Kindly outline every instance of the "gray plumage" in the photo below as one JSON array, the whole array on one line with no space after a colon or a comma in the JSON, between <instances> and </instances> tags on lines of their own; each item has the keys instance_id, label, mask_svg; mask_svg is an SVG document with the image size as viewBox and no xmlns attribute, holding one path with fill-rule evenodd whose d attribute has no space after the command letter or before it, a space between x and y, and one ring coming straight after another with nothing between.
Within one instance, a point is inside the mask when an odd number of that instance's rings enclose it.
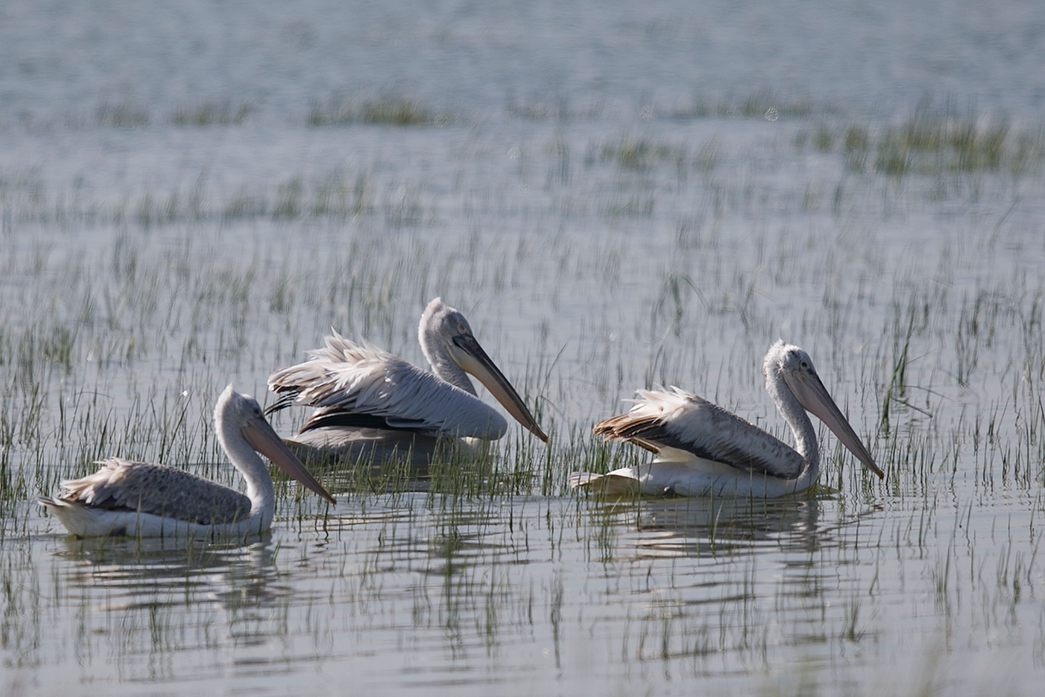
<instances>
[{"instance_id":1,"label":"gray plumage","mask_svg":"<svg viewBox=\"0 0 1045 697\"><path fill-rule=\"evenodd\" d=\"M79 479L62 482L61 500L107 510L146 513L203 525L227 524L249 517L251 510L251 500L243 494L180 469L164 465L131 461L115 457L96 463L102 466L97 472Z\"/></svg>"},{"instance_id":2,"label":"gray plumage","mask_svg":"<svg viewBox=\"0 0 1045 697\"><path fill-rule=\"evenodd\" d=\"M259 453L266 455L271 462L309 489L333 503L333 499L278 436L264 418L260 405L251 396L238 394L229 384L218 398L214 412L214 423L219 443L246 483L246 495L176 468L115 458L102 461L97 472L82 478L63 482L60 497L39 496L36 501L54 513L70 533L81 536L134 535L145 537L195 537L215 534L230 535L258 534L270 528L274 516L275 492L271 477Z\"/></svg>"}]
</instances>

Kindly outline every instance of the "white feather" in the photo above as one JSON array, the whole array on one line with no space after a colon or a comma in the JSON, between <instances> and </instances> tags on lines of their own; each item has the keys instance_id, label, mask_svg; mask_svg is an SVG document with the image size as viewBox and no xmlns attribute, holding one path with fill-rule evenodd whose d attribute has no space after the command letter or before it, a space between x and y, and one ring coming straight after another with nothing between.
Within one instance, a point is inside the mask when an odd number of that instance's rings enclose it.
<instances>
[{"instance_id":1,"label":"white feather","mask_svg":"<svg viewBox=\"0 0 1045 697\"><path fill-rule=\"evenodd\" d=\"M498 412L475 396L381 349L355 343L335 332L325 339L325 348L309 351L312 360L274 372L268 380L272 390L297 389L294 404L337 409L384 418L390 427L416 430L431 435L498 439L507 432L507 421Z\"/></svg>"}]
</instances>

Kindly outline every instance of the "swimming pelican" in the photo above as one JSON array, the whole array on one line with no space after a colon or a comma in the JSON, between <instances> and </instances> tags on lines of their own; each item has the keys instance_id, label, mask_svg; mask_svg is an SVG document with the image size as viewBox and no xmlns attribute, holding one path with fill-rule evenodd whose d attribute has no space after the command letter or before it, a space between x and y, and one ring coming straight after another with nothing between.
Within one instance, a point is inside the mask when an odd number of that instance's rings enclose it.
<instances>
[{"instance_id":1,"label":"swimming pelican","mask_svg":"<svg viewBox=\"0 0 1045 697\"><path fill-rule=\"evenodd\" d=\"M778 340L765 356L763 368L767 389L794 435L796 446L794 450L766 432L698 396L674 387L669 391L638 391L639 398L630 412L596 423L593 433L631 442L658 454L650 464L617 469L605 475L580 472L571 474L569 480L572 487L591 487L608 494L633 493L688 496L742 496L775 497L807 489L816 482L819 474L819 453L816 433L806 409L826 424L863 465L884 480L884 475L824 387L807 352Z\"/></svg>"},{"instance_id":2,"label":"swimming pelican","mask_svg":"<svg viewBox=\"0 0 1045 697\"><path fill-rule=\"evenodd\" d=\"M210 535L240 536L264 532L270 529L274 513L275 491L269 472L255 450L265 455L274 463L309 489L333 503L333 499L309 473L268 424L257 401L248 396L239 394L229 384L218 398L214 413L215 428L220 445L248 484L246 495L174 467L113 458L100 462L101 470L80 479L62 481L62 495L56 498L40 496L36 500L54 513L70 533L83 537L111 535L128 535L144 537L198 537Z\"/></svg>"},{"instance_id":3,"label":"swimming pelican","mask_svg":"<svg viewBox=\"0 0 1045 697\"><path fill-rule=\"evenodd\" d=\"M325 348L309 351L310 361L276 371L268 378L269 389L282 397L268 409L269 413L294 404L317 407L295 436L286 442L307 459L317 455L330 460L356 460L368 458L378 462L409 457L412 464L425 465L431 460L441 440L451 439L499 440L507 431L508 423L497 411L479 399L465 371L476 377L517 421L543 441L547 438L519 395L478 343L466 319L461 313L435 297L423 312L418 329L419 343L433 371L428 373L383 350L352 342L336 332L325 338Z\"/></svg>"}]
</instances>

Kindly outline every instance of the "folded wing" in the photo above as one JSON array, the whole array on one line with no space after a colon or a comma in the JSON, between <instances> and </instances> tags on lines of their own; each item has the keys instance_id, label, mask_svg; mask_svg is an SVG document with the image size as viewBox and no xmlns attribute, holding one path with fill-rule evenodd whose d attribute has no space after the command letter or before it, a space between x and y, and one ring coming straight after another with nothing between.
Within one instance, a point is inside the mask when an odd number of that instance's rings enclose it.
<instances>
[{"instance_id":1,"label":"folded wing","mask_svg":"<svg viewBox=\"0 0 1045 697\"><path fill-rule=\"evenodd\" d=\"M675 460L678 455L670 450L683 451L697 459L726 465L735 469L785 479L797 478L803 467L803 460L797 452L776 438L729 412L694 394L673 387L668 391L653 391L639 390L635 406L628 413L607 419L595 425L593 432L608 438L628 441L659 454L663 460Z\"/></svg>"},{"instance_id":2,"label":"folded wing","mask_svg":"<svg viewBox=\"0 0 1045 697\"><path fill-rule=\"evenodd\" d=\"M163 465L135 462L119 458L112 458L98 463L102 467L96 472L80 479L63 481L61 501L104 510L135 512L160 516L205 525L224 524L248 518L251 511L251 503L248 497L238 492L179 469Z\"/></svg>"},{"instance_id":3,"label":"folded wing","mask_svg":"<svg viewBox=\"0 0 1045 697\"><path fill-rule=\"evenodd\" d=\"M499 413L473 395L438 378L385 351L353 342L336 333L325 339L325 347L310 352L311 360L274 372L268 380L269 390L283 395L273 408L278 409L292 404L316 407L317 411L303 427L303 431L339 422L343 425L352 425L357 418L360 426L413 430L428 434L491 439L501 438L507 430L507 422Z\"/></svg>"}]
</instances>

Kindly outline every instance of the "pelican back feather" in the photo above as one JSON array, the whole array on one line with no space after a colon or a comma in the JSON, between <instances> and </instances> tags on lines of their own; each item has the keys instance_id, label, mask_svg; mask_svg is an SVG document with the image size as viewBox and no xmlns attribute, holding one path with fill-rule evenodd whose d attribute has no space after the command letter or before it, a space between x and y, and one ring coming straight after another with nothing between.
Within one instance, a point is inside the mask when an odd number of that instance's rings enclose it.
<instances>
[{"instance_id":1,"label":"pelican back feather","mask_svg":"<svg viewBox=\"0 0 1045 697\"><path fill-rule=\"evenodd\" d=\"M62 481L61 500L97 509L134 512L155 515L202 525L227 524L248 518L252 507L250 498L238 492L182 470L163 465L129 461L121 458L112 458L98 463L102 466L97 472L79 479Z\"/></svg>"},{"instance_id":2,"label":"pelican back feather","mask_svg":"<svg viewBox=\"0 0 1045 697\"><path fill-rule=\"evenodd\" d=\"M804 465L803 459L796 451L768 433L697 395L672 386L670 391L653 391L639 390L635 406L626 414L609 418L595 425L593 432L606 438L627 441L658 453L666 460L674 460L678 451L682 451L698 459L726 465L733 468L783 479L792 479L800 475Z\"/></svg>"},{"instance_id":3,"label":"pelican back feather","mask_svg":"<svg viewBox=\"0 0 1045 697\"><path fill-rule=\"evenodd\" d=\"M326 338L326 347L309 352L311 359L303 363L276 371L268 378L269 389L277 393L291 393L295 404L315 407L318 411L308 420L329 421L334 413L367 415L380 418L386 428L412 430L432 435L497 439L507 433L507 422L496 410L469 393L381 349L353 342L336 333ZM302 431L320 427L306 423ZM378 427L378 423L366 420L365 426Z\"/></svg>"}]
</instances>

